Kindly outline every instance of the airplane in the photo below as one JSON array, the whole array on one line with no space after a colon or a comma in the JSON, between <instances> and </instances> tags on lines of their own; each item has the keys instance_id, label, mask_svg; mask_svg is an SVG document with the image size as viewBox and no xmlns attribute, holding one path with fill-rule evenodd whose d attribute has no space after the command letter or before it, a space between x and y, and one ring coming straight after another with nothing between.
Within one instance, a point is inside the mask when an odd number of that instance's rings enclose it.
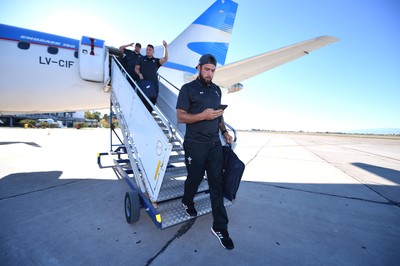
<instances>
[{"instance_id":1,"label":"airplane","mask_svg":"<svg viewBox=\"0 0 400 266\"><path fill-rule=\"evenodd\" d=\"M15 114L65 112L101 109L110 108L110 98L108 86L110 78L110 63L109 54L115 54L116 48L106 46L104 40L85 36L80 40L8 25L0 24L0 51L2 60L0 60L0 114ZM168 45L169 59L159 70L159 75L167 80L160 79L160 94L166 82L171 83L178 88L197 76L195 66L200 56L206 53L214 54L218 62L215 76L213 80L226 93L236 92L244 88L240 82L273 68L308 54L316 49L338 41L336 37L326 36L321 36L276 50L228 64L225 61L235 20L238 4L231 0L217 0L176 38ZM163 57L164 50L163 46L155 47L155 57Z\"/></svg>"},{"instance_id":2,"label":"airplane","mask_svg":"<svg viewBox=\"0 0 400 266\"><path fill-rule=\"evenodd\" d=\"M225 65L226 57L235 20L238 4L231 0L217 0L176 38L168 45L169 59L159 70L159 93L156 105L151 113L146 108L139 96L142 92L139 87L132 88L126 71L115 57L116 48L105 46L105 40L84 36L79 40L47 33L0 24L0 83L0 114L68 112L112 108L119 124L119 134L112 130L120 142L115 145L111 134L110 152L98 154L98 165L102 167L101 156L118 156L118 160L114 160L115 168L119 175L127 181L132 190L125 194L125 214L128 224L139 220L141 204L158 227L165 228L189 219L183 212L180 199L183 195L183 183L186 176L186 172L183 143L185 127L177 122L175 109L180 86L197 77L195 66L202 54L212 53L218 61L213 82L220 86L224 93L235 93L243 88L240 82L272 68L305 55L316 49L337 41L335 37L323 36ZM206 182L202 182L195 199L199 213L205 214L212 211ZM155 57L164 57L164 46L155 47ZM233 133L234 143L236 144L236 130L226 123L227 129ZM121 155L128 158L129 164Z\"/></svg>"}]
</instances>

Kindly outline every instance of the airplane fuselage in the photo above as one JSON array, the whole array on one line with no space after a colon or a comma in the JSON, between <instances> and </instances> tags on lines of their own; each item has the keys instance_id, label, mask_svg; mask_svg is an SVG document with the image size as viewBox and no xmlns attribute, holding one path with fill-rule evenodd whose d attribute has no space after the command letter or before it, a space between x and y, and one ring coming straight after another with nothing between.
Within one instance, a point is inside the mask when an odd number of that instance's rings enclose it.
<instances>
[{"instance_id":1,"label":"airplane fuselage","mask_svg":"<svg viewBox=\"0 0 400 266\"><path fill-rule=\"evenodd\" d=\"M4 113L64 112L69 111L109 108L109 94L104 91L105 81L89 81L82 78L80 74L79 55L79 47L83 48L78 40L63 37L4 25L0 25L1 29L0 50L2 54L2 60L0 60L0 110ZM106 61L103 57L100 61Z\"/></svg>"},{"instance_id":2,"label":"airplane fuselage","mask_svg":"<svg viewBox=\"0 0 400 266\"><path fill-rule=\"evenodd\" d=\"M24 113L65 112L108 108L110 104L110 96L106 88L110 77L109 56L109 47L104 46L104 41L83 36L81 40L73 39L37 31L0 24L0 113ZM230 0L217 0L201 15L168 45L168 61L159 69L160 79L160 87L167 89L159 94L166 94L164 103L160 100L157 104L167 104L171 113L175 113L175 103L178 89L185 83L198 77L196 66L201 55L208 53L213 54L217 60L217 67L213 81L226 93L236 92L243 88L242 81L268 70L308 54L314 50L339 40L330 36L323 36L282 48L225 65L225 61L232 32L238 4ZM156 46L154 57L160 58L164 56L164 46ZM146 54L143 48L142 55Z\"/></svg>"}]
</instances>

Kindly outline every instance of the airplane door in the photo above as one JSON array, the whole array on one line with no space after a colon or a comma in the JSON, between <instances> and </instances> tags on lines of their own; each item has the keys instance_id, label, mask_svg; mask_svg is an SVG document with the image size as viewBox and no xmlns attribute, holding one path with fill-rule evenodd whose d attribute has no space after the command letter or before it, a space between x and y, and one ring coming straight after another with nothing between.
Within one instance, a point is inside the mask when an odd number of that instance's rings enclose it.
<instances>
[{"instance_id":1,"label":"airplane door","mask_svg":"<svg viewBox=\"0 0 400 266\"><path fill-rule=\"evenodd\" d=\"M105 41L89 37L83 36L80 42L79 49L79 65L80 77L85 80L99 82L104 82L105 73L105 69L108 68L107 52L108 52L105 46ZM105 65L107 62L107 66Z\"/></svg>"}]
</instances>

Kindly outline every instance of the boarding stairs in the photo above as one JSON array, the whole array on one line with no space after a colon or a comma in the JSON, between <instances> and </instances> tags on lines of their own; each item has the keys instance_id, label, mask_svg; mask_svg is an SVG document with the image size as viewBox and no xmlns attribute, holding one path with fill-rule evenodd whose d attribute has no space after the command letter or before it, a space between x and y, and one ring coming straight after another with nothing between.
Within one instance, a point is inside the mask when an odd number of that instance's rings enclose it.
<instances>
[{"instance_id":1,"label":"boarding stairs","mask_svg":"<svg viewBox=\"0 0 400 266\"><path fill-rule=\"evenodd\" d=\"M151 114L146 108L139 96L144 94L114 57L111 64L111 97L112 113L117 117L120 129L119 136L120 144L111 144L112 148L110 153L119 157L114 160L115 168L120 176L124 178L132 189L132 193L125 196L125 205L132 209L124 211L133 212L133 222L137 220L140 215L137 205L145 209L157 226L163 229L190 219L182 207L181 201L184 190L184 183L187 173L184 156L182 128L177 128L175 109L177 94L166 87L164 83L160 82L160 95L156 106L152 105L145 95L144 97L153 108ZM207 180L205 178L200 185L194 200L198 215L203 215L211 212L211 205ZM224 205L228 206L232 203L225 199ZM161 91L166 92L170 95L165 96ZM140 205L134 201L140 200ZM127 217L128 222L132 221Z\"/></svg>"}]
</instances>

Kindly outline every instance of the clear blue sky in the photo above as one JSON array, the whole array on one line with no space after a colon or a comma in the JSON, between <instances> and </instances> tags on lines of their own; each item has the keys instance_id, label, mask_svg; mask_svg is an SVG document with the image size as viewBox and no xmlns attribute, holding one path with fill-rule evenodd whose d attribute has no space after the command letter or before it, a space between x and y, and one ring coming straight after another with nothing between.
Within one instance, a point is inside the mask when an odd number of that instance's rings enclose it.
<instances>
[{"instance_id":1,"label":"clear blue sky","mask_svg":"<svg viewBox=\"0 0 400 266\"><path fill-rule=\"evenodd\" d=\"M302 0L259 1L236 0L239 5L226 63L232 62L273 50L322 35L331 35L341 39L341 41L320 49L306 56L242 82L245 90L223 96L223 102L230 104L225 113L225 120L237 128L253 128L277 130L332 131L377 128L400 128L400 0ZM106 45L115 46L132 42L151 43L159 46L164 38L169 43L215 1L213 0L155 0L151 1L117 0L107 2L78 0L61 1L27 0L0 1L0 23L18 26L79 39L83 34L106 40Z\"/></svg>"}]
</instances>

